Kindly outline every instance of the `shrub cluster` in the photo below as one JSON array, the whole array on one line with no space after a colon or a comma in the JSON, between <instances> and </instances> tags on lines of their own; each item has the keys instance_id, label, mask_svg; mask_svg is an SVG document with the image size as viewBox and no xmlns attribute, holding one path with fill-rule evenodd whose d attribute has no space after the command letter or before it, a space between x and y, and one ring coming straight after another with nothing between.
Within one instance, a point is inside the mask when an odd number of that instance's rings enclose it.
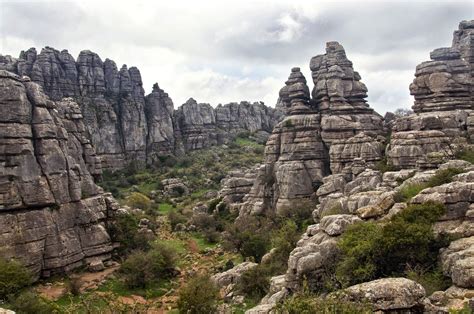
<instances>
[{"instance_id":1,"label":"shrub cluster","mask_svg":"<svg viewBox=\"0 0 474 314\"><path fill-rule=\"evenodd\" d=\"M17 293L22 289L28 286L33 282L31 272L26 268L19 262L15 260L8 260L0 257L0 300L4 300L8 298L8 296L13 295Z\"/></svg>"},{"instance_id":2,"label":"shrub cluster","mask_svg":"<svg viewBox=\"0 0 474 314\"><path fill-rule=\"evenodd\" d=\"M219 296L219 291L218 289L208 276L203 275L199 275L191 279L179 292L179 296L177 304L180 313L196 314L209 313L214 313Z\"/></svg>"},{"instance_id":3,"label":"shrub cluster","mask_svg":"<svg viewBox=\"0 0 474 314\"><path fill-rule=\"evenodd\" d=\"M437 186L448 183L452 182L454 176L463 172L463 169L453 168L447 168L449 169L438 170L434 176L430 178L427 182L423 183L414 183L405 185L397 194L394 199L398 202L408 202L411 198L415 196L424 189Z\"/></svg>"},{"instance_id":4,"label":"shrub cluster","mask_svg":"<svg viewBox=\"0 0 474 314\"><path fill-rule=\"evenodd\" d=\"M332 313L351 314L366 314L373 313L370 305L362 303L356 303L328 298L324 298L309 294L302 294L298 295L295 295L289 298L277 306L276 313L299 314L306 314L321 313L328 314Z\"/></svg>"},{"instance_id":5,"label":"shrub cluster","mask_svg":"<svg viewBox=\"0 0 474 314\"><path fill-rule=\"evenodd\" d=\"M159 280L170 276L175 266L177 255L175 249L166 244L158 242L154 244L150 250L146 252L140 251L133 252L121 265L120 272L125 284L129 288L143 288L159 281Z\"/></svg>"},{"instance_id":6,"label":"shrub cluster","mask_svg":"<svg viewBox=\"0 0 474 314\"><path fill-rule=\"evenodd\" d=\"M391 221L385 224L379 224L372 222L364 222L353 225L343 234L338 245L341 250L341 259L337 266L336 274L339 281L345 286L351 285L383 277L402 274L409 268L421 267L430 270L435 270L437 263L438 250L447 244L447 239L435 237L432 231L432 226L444 213L446 208L441 204L429 202L421 205L410 205L400 213L394 216Z\"/></svg>"}]
</instances>

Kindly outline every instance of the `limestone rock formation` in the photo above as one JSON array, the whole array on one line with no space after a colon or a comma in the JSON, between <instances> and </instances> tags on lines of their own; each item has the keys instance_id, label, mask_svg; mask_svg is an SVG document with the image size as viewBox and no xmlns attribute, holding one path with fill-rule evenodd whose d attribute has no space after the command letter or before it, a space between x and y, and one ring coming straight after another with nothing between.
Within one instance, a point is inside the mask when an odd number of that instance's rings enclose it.
<instances>
[{"instance_id":1,"label":"limestone rock formation","mask_svg":"<svg viewBox=\"0 0 474 314\"><path fill-rule=\"evenodd\" d=\"M265 147L265 163L259 171L254 185L241 208L241 214L260 213L270 210L280 213L297 208L310 207L315 205L316 191L323 183L323 178L331 173L341 173L345 167L365 160L364 167L374 167L376 163L382 159L385 139L382 135L384 131L382 117L373 111L367 104L365 100L367 90L364 84L360 82L360 75L352 69L352 64L347 58L343 47L338 42L328 42L326 49L326 54L313 57L310 66L315 86L311 96L304 76L298 68L293 68L289 77L279 94L278 107L286 113L285 117L274 129Z\"/></svg>"},{"instance_id":2,"label":"limestone rock formation","mask_svg":"<svg viewBox=\"0 0 474 314\"><path fill-rule=\"evenodd\" d=\"M153 84L153 92L146 96L145 113L147 120L148 131L147 136L147 157L152 163L160 156L172 155L174 153L175 141L174 135L173 114L174 109L172 100L157 84Z\"/></svg>"},{"instance_id":3,"label":"limestone rock formation","mask_svg":"<svg viewBox=\"0 0 474 314\"><path fill-rule=\"evenodd\" d=\"M403 311L420 311L423 307L423 300L425 296L425 289L419 284L414 281L404 278L383 278L349 287L342 292L338 297L347 301L363 303L368 302L374 311L389 311L393 310L398 312Z\"/></svg>"},{"instance_id":4,"label":"limestone rock formation","mask_svg":"<svg viewBox=\"0 0 474 314\"><path fill-rule=\"evenodd\" d=\"M288 91L288 97L284 100L290 104L289 113L281 122L276 125L265 147L265 164L260 168L255 182L242 208L241 214L250 213L254 214L263 213L268 210L275 210L281 213L296 207L311 206L309 200L317 188L321 185L323 177L328 174L328 156L320 135L320 116L309 103L309 91L304 77L299 68L293 68L286 85L283 89Z\"/></svg>"},{"instance_id":5,"label":"limestone rock formation","mask_svg":"<svg viewBox=\"0 0 474 314\"><path fill-rule=\"evenodd\" d=\"M88 137L79 106L70 97L53 103L43 92L41 86L29 80L5 71L0 70L0 228L0 245L2 256L19 258L37 275L47 276L53 273L67 271L95 260L108 259L113 248L105 226L105 220L109 214L111 200L94 184L93 177L101 174L101 164Z\"/></svg>"},{"instance_id":6,"label":"limestone rock formation","mask_svg":"<svg viewBox=\"0 0 474 314\"><path fill-rule=\"evenodd\" d=\"M452 157L453 152L461 145L472 143L474 128L474 21L464 21L459 24L459 30L454 32L452 47L435 49L430 55L432 60L424 62L417 66L414 80L410 87L411 94L415 97L414 114L395 120L392 129L392 136L388 152L389 162L397 168L434 168L441 163Z\"/></svg>"},{"instance_id":7,"label":"limestone rock formation","mask_svg":"<svg viewBox=\"0 0 474 314\"><path fill-rule=\"evenodd\" d=\"M256 132L264 142L281 116L280 111L267 107L261 103L233 103L213 108L209 105L190 101L174 112L172 99L155 83L152 93L145 95L139 68L123 66L119 69L115 62L109 59L102 60L96 53L88 50L81 51L76 61L66 50L60 51L50 47L44 47L39 53L33 48L21 52L19 58L0 56L0 68L23 76L27 76L44 88L45 93L53 100L60 100L65 97L73 97L80 106L89 138L102 162L102 168L114 170L122 168L132 161L139 164L154 163L162 157L174 154L180 154L190 150L203 148L218 144L226 143L242 132Z\"/></svg>"}]
</instances>

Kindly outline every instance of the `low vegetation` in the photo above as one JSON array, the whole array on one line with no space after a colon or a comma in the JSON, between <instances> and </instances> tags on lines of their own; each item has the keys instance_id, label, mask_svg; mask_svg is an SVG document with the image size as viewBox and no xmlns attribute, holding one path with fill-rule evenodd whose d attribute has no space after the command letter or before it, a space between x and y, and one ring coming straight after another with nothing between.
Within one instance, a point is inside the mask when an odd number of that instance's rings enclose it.
<instances>
[{"instance_id":1,"label":"low vegetation","mask_svg":"<svg viewBox=\"0 0 474 314\"><path fill-rule=\"evenodd\" d=\"M120 272L126 286L131 289L136 288L144 288L159 281L161 279L171 276L176 264L177 254L174 248L163 242L158 242L153 244L152 248L148 252L136 251L129 255L120 268Z\"/></svg>"},{"instance_id":2,"label":"low vegetation","mask_svg":"<svg viewBox=\"0 0 474 314\"><path fill-rule=\"evenodd\" d=\"M177 302L180 313L196 314L209 313L215 312L219 296L219 290L207 275L200 275L190 280L182 289L180 289L178 302Z\"/></svg>"},{"instance_id":3,"label":"low vegetation","mask_svg":"<svg viewBox=\"0 0 474 314\"><path fill-rule=\"evenodd\" d=\"M32 277L30 272L19 262L15 260L8 260L0 257L0 300L6 300L8 297L16 294L26 287L32 283Z\"/></svg>"},{"instance_id":4,"label":"low vegetation","mask_svg":"<svg viewBox=\"0 0 474 314\"><path fill-rule=\"evenodd\" d=\"M454 176L463 172L463 169L453 168L447 168L449 169L438 170L434 176L430 178L427 182L419 183L413 183L407 184L402 187L395 197L396 202L407 202L416 195L424 189L437 186L448 183L452 182Z\"/></svg>"},{"instance_id":5,"label":"low vegetation","mask_svg":"<svg viewBox=\"0 0 474 314\"><path fill-rule=\"evenodd\" d=\"M353 225L343 234L338 245L341 251L341 258L336 270L337 278L343 286L347 286L384 277L402 275L415 269L424 269L422 274L426 277L438 271L437 266L437 258L439 249L448 244L448 240L442 237L435 237L432 231L432 225L444 214L445 210L443 205L431 202L419 205L410 205L400 213L394 216L391 221L385 224L370 222L364 222Z\"/></svg>"},{"instance_id":6,"label":"low vegetation","mask_svg":"<svg viewBox=\"0 0 474 314\"><path fill-rule=\"evenodd\" d=\"M370 305L361 303L356 303L328 298L323 298L319 296L306 293L304 294L300 294L290 297L277 307L277 313L298 314L308 314L319 313L328 314L332 313L349 314L366 314L373 313Z\"/></svg>"}]
</instances>

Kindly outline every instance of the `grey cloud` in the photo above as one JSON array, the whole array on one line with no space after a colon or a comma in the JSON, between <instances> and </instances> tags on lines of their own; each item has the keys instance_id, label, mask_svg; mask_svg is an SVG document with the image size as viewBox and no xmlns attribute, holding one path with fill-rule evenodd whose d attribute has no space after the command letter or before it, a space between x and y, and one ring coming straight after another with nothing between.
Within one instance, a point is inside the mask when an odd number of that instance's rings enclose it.
<instances>
[{"instance_id":1,"label":"grey cloud","mask_svg":"<svg viewBox=\"0 0 474 314\"><path fill-rule=\"evenodd\" d=\"M278 96L277 80L284 83L292 66L300 66L310 82L308 65L311 57L324 52L325 42L335 40L343 44L349 57L369 88L369 102L381 112L407 105L411 100L407 89L417 63L428 59L430 50L450 44L452 33L462 19L472 18L472 2L468 1L337 2L301 1L302 6L295 6L293 1L278 1L277 4L259 1L216 2L202 1L194 3L131 1L10 1L0 0L0 34L3 39L2 53L19 54L6 38L33 43L38 49L48 44L58 49L68 49L75 56L83 49L89 49L116 61L138 66L143 74L147 88L156 80L164 87L171 86L169 92L178 104L192 96L206 102L217 103L221 99L228 99L224 92L235 98L257 100L259 96L273 103L271 95ZM193 75L211 83L207 87L196 83ZM266 78L272 82L263 84Z\"/></svg>"}]
</instances>

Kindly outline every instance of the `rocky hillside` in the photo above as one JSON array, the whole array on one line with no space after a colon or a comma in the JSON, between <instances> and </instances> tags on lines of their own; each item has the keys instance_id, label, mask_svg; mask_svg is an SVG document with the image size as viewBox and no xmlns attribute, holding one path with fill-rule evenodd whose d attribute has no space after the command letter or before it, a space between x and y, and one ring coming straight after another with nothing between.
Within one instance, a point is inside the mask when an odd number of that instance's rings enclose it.
<instances>
[{"instance_id":1,"label":"rocky hillside","mask_svg":"<svg viewBox=\"0 0 474 314\"><path fill-rule=\"evenodd\" d=\"M101 174L101 164L88 137L79 105L70 98L54 102L43 93L41 86L25 78L0 70L0 160L0 245L3 257L19 259L37 275L48 276L54 273L67 271L91 263L98 263L111 257L112 246L110 238L106 230L106 219L117 208L113 199L94 183L94 176Z\"/></svg>"},{"instance_id":2,"label":"rocky hillside","mask_svg":"<svg viewBox=\"0 0 474 314\"><path fill-rule=\"evenodd\" d=\"M241 214L257 214L273 211L280 213L296 207L314 206L315 192L323 183L323 178L331 173L341 172L343 168L358 159L366 161L368 165L373 165L382 159L384 140L383 118L367 105L365 100L367 89L360 81L360 75L352 69L352 64L347 58L343 47L338 42L329 42L326 48L326 54L313 57L310 64L314 83L314 87L311 98L305 78L298 68L293 68L286 84L280 91L279 105L284 108L286 116L274 129L265 147L265 163L260 169L252 189L242 205Z\"/></svg>"},{"instance_id":3,"label":"rocky hillside","mask_svg":"<svg viewBox=\"0 0 474 314\"><path fill-rule=\"evenodd\" d=\"M30 77L32 81L38 83L52 100L60 100L65 97L72 97L79 104L83 115L88 136L102 162L103 169L122 169L131 159L143 164L151 164L161 157L225 143L240 133L246 132L258 133L264 141L281 116L280 112L261 103L231 103L214 108L207 104L201 104L191 99L175 111L171 97L155 84L150 95L145 95L142 79L138 68L124 65L119 69L114 61L106 58L104 62L96 53L87 50L81 51L76 61L67 50L59 51L50 47L44 47L39 54L34 47L20 53L19 59L8 56L0 56L0 68L17 74Z\"/></svg>"},{"instance_id":4,"label":"rocky hillside","mask_svg":"<svg viewBox=\"0 0 474 314\"><path fill-rule=\"evenodd\" d=\"M410 91L415 98L414 113L384 125L381 117L370 109L364 100L367 91L340 44L333 42L327 43L326 54L313 57L310 63L314 85L311 98L306 81L299 68L292 69L289 79L281 90L278 104L287 115L275 128L265 148L265 161L254 178L246 177L247 195L222 200L240 212L236 225L250 215L284 215L298 208L312 208L314 224L310 226L289 255L287 273L271 278L268 293L257 307L247 313L267 313L283 304L293 310L305 304L316 309L321 295L344 288L329 295L329 300L338 298L341 306L347 302L368 303L372 311L401 311L444 313L451 307L461 307L472 295L474 262L472 256L474 228L471 212L474 200L473 186L472 141L474 110L474 21L463 21L455 32L452 47L431 51L431 60L418 65ZM429 248L425 256L421 243L411 231L425 229L425 243ZM308 292L313 293L308 299L302 299ZM451 160L461 156L464 160ZM227 185L222 192L230 191ZM375 251L368 251L371 244Z\"/></svg>"}]
</instances>

